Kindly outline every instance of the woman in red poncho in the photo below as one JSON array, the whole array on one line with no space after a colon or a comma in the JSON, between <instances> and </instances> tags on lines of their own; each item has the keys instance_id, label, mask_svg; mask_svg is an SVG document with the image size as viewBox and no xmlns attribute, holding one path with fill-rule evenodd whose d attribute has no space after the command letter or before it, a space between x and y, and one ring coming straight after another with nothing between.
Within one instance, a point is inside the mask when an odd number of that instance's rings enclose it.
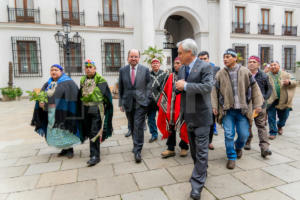
<instances>
[{"instance_id":1,"label":"woman in red poncho","mask_svg":"<svg viewBox=\"0 0 300 200\"><path fill-rule=\"evenodd\" d=\"M185 123L182 120L180 116L180 94L176 95L175 91L173 90L175 82L177 81L177 74L179 70L182 65L178 57L174 61L174 66L175 72L170 74L168 79L165 84L164 88L158 102L159 112L157 120L157 125L159 129L163 136L162 138L168 138L166 143L169 148L161 153L162 158L166 158L170 157L175 156L176 136L176 132L180 134L181 140L179 144L181 149L180 156L184 157L187 156L188 150L189 149L188 142L187 128Z\"/></svg>"}]
</instances>

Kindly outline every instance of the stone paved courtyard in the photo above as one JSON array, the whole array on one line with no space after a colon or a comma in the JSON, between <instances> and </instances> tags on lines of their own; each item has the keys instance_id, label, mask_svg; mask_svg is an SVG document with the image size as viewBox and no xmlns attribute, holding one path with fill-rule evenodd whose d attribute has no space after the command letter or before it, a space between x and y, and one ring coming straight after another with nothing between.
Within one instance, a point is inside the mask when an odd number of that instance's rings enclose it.
<instances>
[{"instance_id":1,"label":"stone paved courtyard","mask_svg":"<svg viewBox=\"0 0 300 200\"><path fill-rule=\"evenodd\" d=\"M101 145L101 163L91 168L85 167L89 156L89 151L87 143L75 147L75 155L73 159L57 158L59 150L47 146L43 138L34 133L33 128L29 125L32 115L33 103L26 100L11 102L0 102L0 200L92 200L189 200L190 185L188 181L193 167L191 157L182 158L178 156L167 159L161 159L160 154L166 147L165 142L160 140L151 144L147 143L150 136L148 130L145 134L145 145L142 153L143 161L140 165L133 162L132 145L132 139L123 137L127 130L125 115L115 108L114 121L114 135ZM279 136L275 141L271 141L271 148L273 155L268 159L261 159L256 136L251 151L245 151L242 159L237 161L237 168L231 171L226 169L226 161L223 130L219 129L219 135L214 137L215 150L209 152L209 160L208 177L205 188L202 193L202 200L214 200L218 199L227 200L300 200L300 90L298 89L296 97L294 101L295 105L286 126L283 136Z\"/></svg>"}]
</instances>

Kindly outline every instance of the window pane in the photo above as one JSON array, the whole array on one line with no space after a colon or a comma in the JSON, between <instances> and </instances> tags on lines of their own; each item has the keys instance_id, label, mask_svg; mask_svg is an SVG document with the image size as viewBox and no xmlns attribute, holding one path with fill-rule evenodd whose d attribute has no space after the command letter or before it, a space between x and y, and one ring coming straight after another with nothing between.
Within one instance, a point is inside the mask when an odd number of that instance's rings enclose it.
<instances>
[{"instance_id":1,"label":"window pane","mask_svg":"<svg viewBox=\"0 0 300 200\"><path fill-rule=\"evenodd\" d=\"M112 65L112 51L111 44L105 44L105 63L106 67L111 67Z\"/></svg>"},{"instance_id":2,"label":"window pane","mask_svg":"<svg viewBox=\"0 0 300 200\"><path fill-rule=\"evenodd\" d=\"M27 0L27 9L34 9L33 0Z\"/></svg>"},{"instance_id":3,"label":"window pane","mask_svg":"<svg viewBox=\"0 0 300 200\"><path fill-rule=\"evenodd\" d=\"M118 18L117 14L118 16L118 0L111 0L112 2L112 16L113 14L112 19L114 21L119 21Z\"/></svg>"},{"instance_id":4,"label":"window pane","mask_svg":"<svg viewBox=\"0 0 300 200\"><path fill-rule=\"evenodd\" d=\"M30 61L31 73L38 73L38 67L37 52L36 44L35 42L31 42L30 44L29 42L29 49Z\"/></svg>"},{"instance_id":5,"label":"window pane","mask_svg":"<svg viewBox=\"0 0 300 200\"><path fill-rule=\"evenodd\" d=\"M110 12L109 5L109 0L104 0L104 5L102 6L104 6L103 10L104 14L104 21L110 21L110 15L109 17Z\"/></svg>"},{"instance_id":6,"label":"window pane","mask_svg":"<svg viewBox=\"0 0 300 200\"><path fill-rule=\"evenodd\" d=\"M241 29L242 28L244 24L243 25L244 21L244 9L242 8L238 9L240 10L239 17L239 21Z\"/></svg>"},{"instance_id":7,"label":"window pane","mask_svg":"<svg viewBox=\"0 0 300 200\"><path fill-rule=\"evenodd\" d=\"M18 42L18 56L19 60L20 72L23 73L29 72L28 64L27 62L26 47L26 43L22 42Z\"/></svg>"},{"instance_id":8,"label":"window pane","mask_svg":"<svg viewBox=\"0 0 300 200\"><path fill-rule=\"evenodd\" d=\"M23 0L16 0L16 8L18 8L16 12L17 16L19 16L23 17L24 16L24 12L23 7L24 9L24 4Z\"/></svg>"},{"instance_id":9,"label":"window pane","mask_svg":"<svg viewBox=\"0 0 300 200\"><path fill-rule=\"evenodd\" d=\"M79 11L78 4L78 0L72 0L72 12L78 12Z\"/></svg>"},{"instance_id":10,"label":"window pane","mask_svg":"<svg viewBox=\"0 0 300 200\"><path fill-rule=\"evenodd\" d=\"M69 19L69 12L68 14L69 10L69 1L67 0L62 0L62 4L63 14L63 18L65 19Z\"/></svg>"},{"instance_id":11,"label":"window pane","mask_svg":"<svg viewBox=\"0 0 300 200\"><path fill-rule=\"evenodd\" d=\"M114 47L114 65L115 67L119 67L121 66L120 53L120 44L115 44Z\"/></svg>"},{"instance_id":12,"label":"window pane","mask_svg":"<svg viewBox=\"0 0 300 200\"><path fill-rule=\"evenodd\" d=\"M236 6L235 11L235 22L238 22L238 8Z\"/></svg>"}]
</instances>

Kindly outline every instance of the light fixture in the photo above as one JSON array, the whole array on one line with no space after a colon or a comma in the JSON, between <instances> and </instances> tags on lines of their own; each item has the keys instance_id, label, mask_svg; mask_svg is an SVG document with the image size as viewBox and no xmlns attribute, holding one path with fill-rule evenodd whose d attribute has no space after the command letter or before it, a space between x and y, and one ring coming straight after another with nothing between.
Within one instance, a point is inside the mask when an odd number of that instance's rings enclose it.
<instances>
[{"instance_id":1,"label":"light fixture","mask_svg":"<svg viewBox=\"0 0 300 200\"><path fill-rule=\"evenodd\" d=\"M63 28L64 33L70 34L69 33L71 32L71 25L68 23L64 23Z\"/></svg>"},{"instance_id":2,"label":"light fixture","mask_svg":"<svg viewBox=\"0 0 300 200\"><path fill-rule=\"evenodd\" d=\"M78 32L76 32L76 33L73 37L73 42L79 44L81 43L82 39Z\"/></svg>"},{"instance_id":3,"label":"light fixture","mask_svg":"<svg viewBox=\"0 0 300 200\"><path fill-rule=\"evenodd\" d=\"M60 44L63 43L64 37L64 35L59 31L57 31L56 35L55 33L55 38L56 42Z\"/></svg>"}]
</instances>

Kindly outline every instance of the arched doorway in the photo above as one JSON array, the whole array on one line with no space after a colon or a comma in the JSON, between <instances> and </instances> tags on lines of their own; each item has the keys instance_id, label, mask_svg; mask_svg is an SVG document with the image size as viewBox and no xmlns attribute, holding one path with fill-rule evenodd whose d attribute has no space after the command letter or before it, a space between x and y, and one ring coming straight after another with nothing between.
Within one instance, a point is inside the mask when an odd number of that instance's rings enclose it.
<instances>
[{"instance_id":1,"label":"arched doorway","mask_svg":"<svg viewBox=\"0 0 300 200\"><path fill-rule=\"evenodd\" d=\"M164 46L164 49L170 49L172 66L173 66L173 63L174 59L178 56L176 44L180 41L181 41L187 38L194 38L194 30L192 24L184 17L180 15L172 15L167 18L164 28L166 30L166 34L167 42Z\"/></svg>"}]
</instances>

